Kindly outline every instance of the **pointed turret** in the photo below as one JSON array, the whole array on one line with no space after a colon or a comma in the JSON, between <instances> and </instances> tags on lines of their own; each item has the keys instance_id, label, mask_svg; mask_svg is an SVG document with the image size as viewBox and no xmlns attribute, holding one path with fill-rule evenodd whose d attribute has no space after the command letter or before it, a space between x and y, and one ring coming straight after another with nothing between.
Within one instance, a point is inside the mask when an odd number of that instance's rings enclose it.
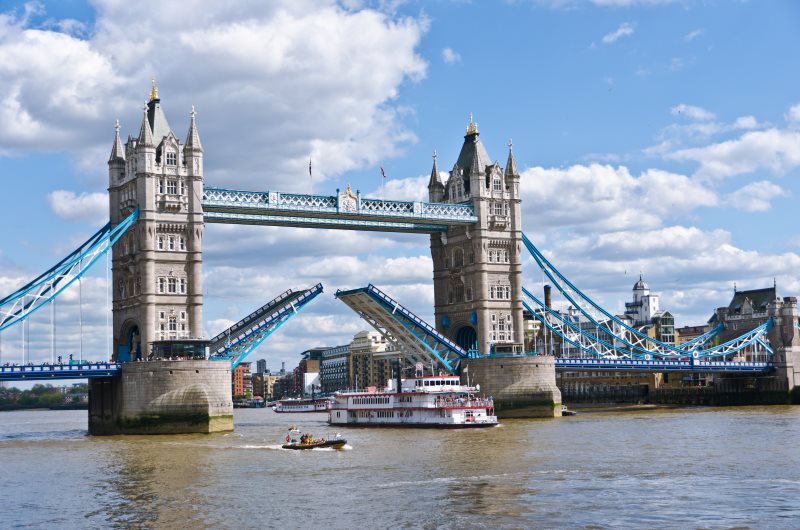
<instances>
[{"instance_id":1,"label":"pointed turret","mask_svg":"<svg viewBox=\"0 0 800 530\"><path fill-rule=\"evenodd\" d=\"M480 140L477 124L473 122L472 115L470 113L470 122L466 129L466 134L464 137L464 143L459 154L456 164L462 171L465 192L469 194L472 188L471 183L472 179L480 175L485 175L487 166L491 165L491 159Z\"/></svg>"},{"instance_id":2,"label":"pointed turret","mask_svg":"<svg viewBox=\"0 0 800 530\"><path fill-rule=\"evenodd\" d=\"M125 153L122 144L119 131L121 130L118 119L115 124L115 137L111 152L110 157L108 162L111 163L117 160L125 161Z\"/></svg>"},{"instance_id":3,"label":"pointed turret","mask_svg":"<svg viewBox=\"0 0 800 530\"><path fill-rule=\"evenodd\" d=\"M149 105L145 104L144 109L144 114L142 124L141 126L137 144L139 146L153 146L153 136L148 117L148 106Z\"/></svg>"},{"instance_id":4,"label":"pointed turret","mask_svg":"<svg viewBox=\"0 0 800 530\"><path fill-rule=\"evenodd\" d=\"M438 168L437 155L436 151L433 152L433 165L428 186L429 194L429 200L432 202L442 202L444 195L444 185L441 179Z\"/></svg>"},{"instance_id":5,"label":"pointed turret","mask_svg":"<svg viewBox=\"0 0 800 530\"><path fill-rule=\"evenodd\" d=\"M184 146L184 151L185 153L193 151L203 152L202 146L196 126L195 118L196 114L193 105L190 115L190 125Z\"/></svg>"},{"instance_id":6,"label":"pointed turret","mask_svg":"<svg viewBox=\"0 0 800 530\"><path fill-rule=\"evenodd\" d=\"M508 158L505 170L505 178L519 177L519 175L513 154L513 144L511 140L509 140L508 147L509 149L508 154Z\"/></svg>"}]
</instances>

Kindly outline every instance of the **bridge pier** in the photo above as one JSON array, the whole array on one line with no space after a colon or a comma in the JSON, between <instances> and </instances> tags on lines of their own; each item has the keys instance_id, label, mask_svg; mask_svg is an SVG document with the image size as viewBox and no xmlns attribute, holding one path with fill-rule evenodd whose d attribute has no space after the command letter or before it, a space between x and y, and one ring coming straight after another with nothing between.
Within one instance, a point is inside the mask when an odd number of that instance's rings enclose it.
<instances>
[{"instance_id":1,"label":"bridge pier","mask_svg":"<svg viewBox=\"0 0 800 530\"><path fill-rule=\"evenodd\" d=\"M233 411L231 389L231 370L229 361L183 360L175 361L132 362L123 364L121 376L89 380L89 433L95 435L134 434L175 434L225 432L233 430Z\"/></svg>"},{"instance_id":2,"label":"bridge pier","mask_svg":"<svg viewBox=\"0 0 800 530\"><path fill-rule=\"evenodd\" d=\"M561 391L556 387L555 368L555 359L551 356L510 356L506 357L492 357L462 360L462 384L479 385L481 393L493 397L496 413L499 418L526 418L561 417Z\"/></svg>"},{"instance_id":3,"label":"bridge pier","mask_svg":"<svg viewBox=\"0 0 800 530\"><path fill-rule=\"evenodd\" d=\"M776 299L768 305L768 314L773 320L774 324L767 334L774 352L773 361L775 368L774 376L781 385L785 385L784 390L788 392L790 403L800 404L800 333L798 329L798 318L797 297L785 297L781 299Z\"/></svg>"}]
</instances>

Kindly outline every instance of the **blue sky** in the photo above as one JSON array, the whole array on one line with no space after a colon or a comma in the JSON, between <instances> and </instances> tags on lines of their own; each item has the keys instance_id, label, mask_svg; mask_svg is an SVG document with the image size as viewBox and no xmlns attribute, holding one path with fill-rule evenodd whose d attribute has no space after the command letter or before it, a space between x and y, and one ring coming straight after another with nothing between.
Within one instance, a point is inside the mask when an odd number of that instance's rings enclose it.
<instances>
[{"instance_id":1,"label":"blue sky","mask_svg":"<svg viewBox=\"0 0 800 530\"><path fill-rule=\"evenodd\" d=\"M107 159L117 118L124 136L138 132L142 104L155 77L171 127L183 139L193 104L206 155L206 184L244 189L329 194L349 184L368 195L423 200L434 148L443 172L453 167L471 111L490 155L504 164L510 138L523 180L524 230L562 271L611 310L621 311L640 270L679 325L700 324L729 299L735 282L741 289L765 287L776 277L781 296L800 293L800 238L793 219L800 163L800 57L800 5L795 2L627 0L431 1L317 1L152 3L72 0L55 2L0 2L0 173L4 187L0 202L5 229L0 234L0 292L7 293L42 271L101 226L106 218ZM286 325L254 356L294 365L297 353L311 346L342 344L365 325L331 296L335 290L375 283L425 318L432 317L431 266L426 236L243 227L208 226L205 240L206 332L211 335L288 287L305 287L322 280L327 294ZM88 357L105 358L106 272L100 264L84 285L85 350ZM77 344L77 293L71 292L58 307L58 350L75 351ZM31 323L32 357L49 358L49 316L43 315ZM12 329L1 336L3 359L19 358L20 334ZM530 260L525 267L526 285L539 290L541 275ZM307 179L308 154L314 158L314 179ZM381 165L389 177L384 190L379 188Z\"/></svg>"}]
</instances>

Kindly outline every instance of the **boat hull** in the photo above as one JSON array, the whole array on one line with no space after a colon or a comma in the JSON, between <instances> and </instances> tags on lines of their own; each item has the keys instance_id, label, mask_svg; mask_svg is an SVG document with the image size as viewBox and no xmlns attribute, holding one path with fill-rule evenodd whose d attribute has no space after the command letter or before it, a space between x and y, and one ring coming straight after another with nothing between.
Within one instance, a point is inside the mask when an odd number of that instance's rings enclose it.
<instances>
[{"instance_id":1,"label":"boat hull","mask_svg":"<svg viewBox=\"0 0 800 530\"><path fill-rule=\"evenodd\" d=\"M496 422L492 423L487 422L485 423L470 423L448 424L420 423L330 423L331 426L342 427L369 428L373 427L390 428L412 428L417 429L421 428L448 429L460 429L483 428L494 427L500 424Z\"/></svg>"},{"instance_id":2,"label":"boat hull","mask_svg":"<svg viewBox=\"0 0 800 530\"><path fill-rule=\"evenodd\" d=\"M292 450L307 450L319 448L328 448L341 449L346 445L346 440L341 439L337 440L327 440L322 442L310 443L297 443L283 444L281 448Z\"/></svg>"}]
</instances>

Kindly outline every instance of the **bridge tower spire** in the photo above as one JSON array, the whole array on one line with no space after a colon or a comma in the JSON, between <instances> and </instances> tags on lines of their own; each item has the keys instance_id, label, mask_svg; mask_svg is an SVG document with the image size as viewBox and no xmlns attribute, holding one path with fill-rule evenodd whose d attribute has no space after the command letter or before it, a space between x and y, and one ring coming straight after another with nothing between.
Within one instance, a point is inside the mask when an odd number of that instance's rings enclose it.
<instances>
[{"instance_id":1,"label":"bridge tower spire","mask_svg":"<svg viewBox=\"0 0 800 530\"><path fill-rule=\"evenodd\" d=\"M520 251L522 246L519 186L519 176L511 150L505 173L497 162L493 163L481 141L477 126L471 115L459 156L440 195L432 173L429 188L430 202L460 203L472 202L479 223L469 227L451 227L447 232L431 235L431 251L434 267L435 316L437 329L466 349L487 353L523 353L524 341Z\"/></svg>"},{"instance_id":2,"label":"bridge tower spire","mask_svg":"<svg viewBox=\"0 0 800 530\"><path fill-rule=\"evenodd\" d=\"M202 334L202 254L203 216L201 202L203 190L203 152L192 111L186 145L182 145L169 126L161 106L157 88L154 81L144 111L138 137L128 139L123 150L117 128L109 164L110 219L114 226L135 209L139 208L139 218L112 250L114 360L122 361L144 359L149 356L154 342L163 340L200 338Z\"/></svg>"}]
</instances>

